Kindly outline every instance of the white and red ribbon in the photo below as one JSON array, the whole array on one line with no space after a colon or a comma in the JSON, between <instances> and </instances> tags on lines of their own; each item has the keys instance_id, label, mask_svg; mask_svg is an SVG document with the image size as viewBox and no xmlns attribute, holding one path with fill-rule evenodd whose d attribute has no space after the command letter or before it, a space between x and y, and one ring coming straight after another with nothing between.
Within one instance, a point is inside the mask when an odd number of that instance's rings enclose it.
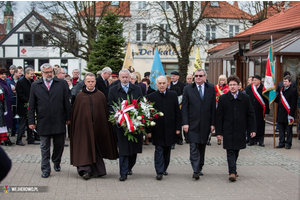
<instances>
[{"instance_id":1,"label":"white and red ribbon","mask_svg":"<svg viewBox=\"0 0 300 200\"><path fill-rule=\"evenodd\" d=\"M114 116L116 118L118 118L117 121L120 125L124 122L125 119L127 126L129 132L134 132L136 128L134 126L132 122L128 113L126 113L136 108L134 106L133 104L127 106L128 102L127 100L123 100L121 104L121 110L118 110Z\"/></svg>"},{"instance_id":2,"label":"white and red ribbon","mask_svg":"<svg viewBox=\"0 0 300 200\"><path fill-rule=\"evenodd\" d=\"M254 95L263 108L263 117L265 120L265 113L266 107L265 103L263 99L258 92L255 85L253 84L252 83L251 87Z\"/></svg>"},{"instance_id":3,"label":"white and red ribbon","mask_svg":"<svg viewBox=\"0 0 300 200\"><path fill-rule=\"evenodd\" d=\"M288 114L288 124L291 125L294 123L294 117L293 117L289 115L290 113L290 106L285 97L283 94L282 89L283 91L283 86L280 91L280 94L281 98L280 98L282 103Z\"/></svg>"}]
</instances>

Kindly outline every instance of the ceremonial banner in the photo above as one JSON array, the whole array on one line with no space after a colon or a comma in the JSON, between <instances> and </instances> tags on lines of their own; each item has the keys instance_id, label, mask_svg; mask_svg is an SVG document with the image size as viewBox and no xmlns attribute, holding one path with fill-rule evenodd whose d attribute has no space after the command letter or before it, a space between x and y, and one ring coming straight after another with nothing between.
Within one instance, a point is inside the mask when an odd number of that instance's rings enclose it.
<instances>
[{"instance_id":1,"label":"ceremonial banner","mask_svg":"<svg viewBox=\"0 0 300 200\"><path fill-rule=\"evenodd\" d=\"M199 48L197 47L195 59L194 68L193 72L194 72L198 69L201 69L202 67L201 59L199 51Z\"/></svg>"},{"instance_id":2,"label":"ceremonial banner","mask_svg":"<svg viewBox=\"0 0 300 200\"><path fill-rule=\"evenodd\" d=\"M273 58L273 45L271 44L269 48L269 52L266 67L265 78L264 85L264 89L262 93L269 101L269 108L271 104L272 104L276 97L275 77L274 73Z\"/></svg>"},{"instance_id":3,"label":"ceremonial banner","mask_svg":"<svg viewBox=\"0 0 300 200\"><path fill-rule=\"evenodd\" d=\"M155 52L152 68L150 74L150 85L152 89L157 90L156 83L156 78L159 76L164 76L165 74L162 64L160 59L159 54L157 50L157 48L156 47Z\"/></svg>"},{"instance_id":4,"label":"ceremonial banner","mask_svg":"<svg viewBox=\"0 0 300 200\"><path fill-rule=\"evenodd\" d=\"M130 45L130 43L128 40L126 53L122 69L127 69L131 72L132 72L136 71L134 69L133 60L132 53Z\"/></svg>"}]
</instances>

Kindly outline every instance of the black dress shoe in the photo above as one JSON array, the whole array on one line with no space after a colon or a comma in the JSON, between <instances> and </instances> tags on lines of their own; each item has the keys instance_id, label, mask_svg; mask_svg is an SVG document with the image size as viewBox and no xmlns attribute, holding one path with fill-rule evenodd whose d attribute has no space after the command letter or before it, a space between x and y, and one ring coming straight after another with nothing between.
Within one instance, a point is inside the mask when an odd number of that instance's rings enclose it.
<instances>
[{"instance_id":1,"label":"black dress shoe","mask_svg":"<svg viewBox=\"0 0 300 200\"><path fill-rule=\"evenodd\" d=\"M132 175L133 174L132 170L129 170L127 173L127 175Z\"/></svg>"},{"instance_id":2,"label":"black dress shoe","mask_svg":"<svg viewBox=\"0 0 300 200\"><path fill-rule=\"evenodd\" d=\"M28 142L28 144L39 145L40 143L33 141L35 142Z\"/></svg>"},{"instance_id":3,"label":"black dress shoe","mask_svg":"<svg viewBox=\"0 0 300 200\"><path fill-rule=\"evenodd\" d=\"M264 147L266 146L262 143L263 144L259 144L259 146Z\"/></svg>"},{"instance_id":4,"label":"black dress shoe","mask_svg":"<svg viewBox=\"0 0 300 200\"><path fill-rule=\"evenodd\" d=\"M248 143L248 146L253 146L255 144L253 143Z\"/></svg>"},{"instance_id":5,"label":"black dress shoe","mask_svg":"<svg viewBox=\"0 0 300 200\"><path fill-rule=\"evenodd\" d=\"M87 172L83 174L82 178L86 180L90 179L92 176L88 173Z\"/></svg>"},{"instance_id":6,"label":"black dress shoe","mask_svg":"<svg viewBox=\"0 0 300 200\"><path fill-rule=\"evenodd\" d=\"M204 175L201 170L199 173L199 176L203 176Z\"/></svg>"},{"instance_id":7,"label":"black dress shoe","mask_svg":"<svg viewBox=\"0 0 300 200\"><path fill-rule=\"evenodd\" d=\"M174 143L171 147L171 149L175 149L175 145Z\"/></svg>"},{"instance_id":8,"label":"black dress shoe","mask_svg":"<svg viewBox=\"0 0 300 200\"><path fill-rule=\"evenodd\" d=\"M163 176L162 174L157 174L156 179L158 180L162 180Z\"/></svg>"},{"instance_id":9,"label":"black dress shoe","mask_svg":"<svg viewBox=\"0 0 300 200\"><path fill-rule=\"evenodd\" d=\"M43 172L42 175L43 178L48 178L50 176L50 172Z\"/></svg>"},{"instance_id":10,"label":"black dress shoe","mask_svg":"<svg viewBox=\"0 0 300 200\"><path fill-rule=\"evenodd\" d=\"M39 137L35 137L34 140L36 141L40 141L40 138Z\"/></svg>"},{"instance_id":11,"label":"black dress shoe","mask_svg":"<svg viewBox=\"0 0 300 200\"><path fill-rule=\"evenodd\" d=\"M290 146L286 146L285 149L291 149L291 147Z\"/></svg>"},{"instance_id":12,"label":"black dress shoe","mask_svg":"<svg viewBox=\"0 0 300 200\"><path fill-rule=\"evenodd\" d=\"M119 179L120 181L124 181L127 180L127 175L121 175Z\"/></svg>"},{"instance_id":13,"label":"black dress shoe","mask_svg":"<svg viewBox=\"0 0 300 200\"><path fill-rule=\"evenodd\" d=\"M169 172L165 171L164 170L163 175L167 176L169 174L167 173Z\"/></svg>"},{"instance_id":14,"label":"black dress shoe","mask_svg":"<svg viewBox=\"0 0 300 200\"><path fill-rule=\"evenodd\" d=\"M64 144L64 147L68 147L69 145L68 144Z\"/></svg>"},{"instance_id":15,"label":"black dress shoe","mask_svg":"<svg viewBox=\"0 0 300 200\"><path fill-rule=\"evenodd\" d=\"M284 146L279 145L274 148L284 148Z\"/></svg>"},{"instance_id":16,"label":"black dress shoe","mask_svg":"<svg viewBox=\"0 0 300 200\"><path fill-rule=\"evenodd\" d=\"M180 141L176 143L179 145L183 145L183 143L184 142Z\"/></svg>"},{"instance_id":17,"label":"black dress shoe","mask_svg":"<svg viewBox=\"0 0 300 200\"><path fill-rule=\"evenodd\" d=\"M23 146L24 146L26 145L22 142L16 142L16 145Z\"/></svg>"},{"instance_id":18,"label":"black dress shoe","mask_svg":"<svg viewBox=\"0 0 300 200\"><path fill-rule=\"evenodd\" d=\"M206 145L211 146L211 143L209 142L206 143L208 144Z\"/></svg>"},{"instance_id":19,"label":"black dress shoe","mask_svg":"<svg viewBox=\"0 0 300 200\"><path fill-rule=\"evenodd\" d=\"M61 168L59 164L54 164L54 170L58 172L61 171Z\"/></svg>"},{"instance_id":20,"label":"black dress shoe","mask_svg":"<svg viewBox=\"0 0 300 200\"><path fill-rule=\"evenodd\" d=\"M196 179L194 180L199 180L200 176L199 178L199 173L194 173L192 178Z\"/></svg>"}]
</instances>

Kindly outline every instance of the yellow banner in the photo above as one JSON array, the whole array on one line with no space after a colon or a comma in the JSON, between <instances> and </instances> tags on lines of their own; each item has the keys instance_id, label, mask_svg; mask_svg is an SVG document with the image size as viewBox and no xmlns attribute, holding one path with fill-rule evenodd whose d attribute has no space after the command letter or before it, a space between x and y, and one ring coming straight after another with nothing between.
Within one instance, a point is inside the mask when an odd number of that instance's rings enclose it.
<instances>
[{"instance_id":1,"label":"yellow banner","mask_svg":"<svg viewBox=\"0 0 300 200\"><path fill-rule=\"evenodd\" d=\"M199 48L197 47L195 59L194 68L193 72L194 72L198 69L201 69L202 67L201 59L199 51Z\"/></svg>"},{"instance_id":2,"label":"yellow banner","mask_svg":"<svg viewBox=\"0 0 300 200\"><path fill-rule=\"evenodd\" d=\"M130 43L128 40L126 53L122 69L127 69L131 72L132 72L136 71L134 70L133 61L132 53L130 45Z\"/></svg>"}]
</instances>

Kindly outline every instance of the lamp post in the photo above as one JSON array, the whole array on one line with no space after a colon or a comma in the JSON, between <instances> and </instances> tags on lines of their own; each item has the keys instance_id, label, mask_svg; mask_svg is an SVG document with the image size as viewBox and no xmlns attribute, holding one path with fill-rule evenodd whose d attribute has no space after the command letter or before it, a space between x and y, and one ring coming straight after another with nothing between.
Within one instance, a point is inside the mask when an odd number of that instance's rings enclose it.
<instances>
[{"instance_id":1,"label":"lamp post","mask_svg":"<svg viewBox=\"0 0 300 200\"><path fill-rule=\"evenodd\" d=\"M155 42L155 49L157 47L158 43L157 39Z\"/></svg>"}]
</instances>

